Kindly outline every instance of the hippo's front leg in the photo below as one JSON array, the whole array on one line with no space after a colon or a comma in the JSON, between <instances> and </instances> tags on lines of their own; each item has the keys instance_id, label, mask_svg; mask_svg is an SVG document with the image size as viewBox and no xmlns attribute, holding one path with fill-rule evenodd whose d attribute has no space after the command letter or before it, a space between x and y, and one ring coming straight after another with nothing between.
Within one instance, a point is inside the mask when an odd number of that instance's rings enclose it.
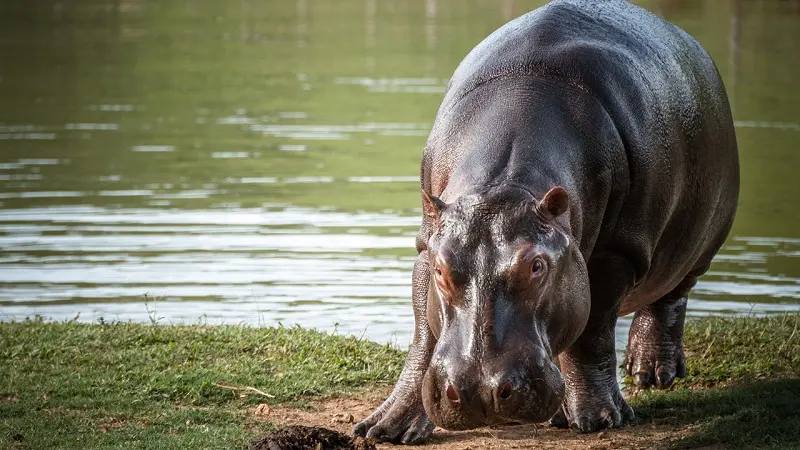
<instances>
[{"instance_id":1,"label":"hippo's front leg","mask_svg":"<svg viewBox=\"0 0 800 450\"><path fill-rule=\"evenodd\" d=\"M559 356L559 360L566 387L566 394L563 407L564 416L560 413L550 421L555 425L567 425L583 432L589 432L604 428L618 427L634 419L634 412L624 400L616 379L615 328L620 302L632 283L634 274L632 266L621 258L611 256L593 260L588 264L592 304L589 321L582 334L570 348Z\"/></svg>"},{"instance_id":2,"label":"hippo's front leg","mask_svg":"<svg viewBox=\"0 0 800 450\"><path fill-rule=\"evenodd\" d=\"M436 341L429 328L427 314L427 294L430 276L428 250L421 250L414 266L413 274L412 297L415 320L414 334L404 367L394 389L388 398L369 416L354 427L353 434L373 438L379 441L400 442L406 444L420 444L429 437L434 428L424 409L421 395L423 378L428 368Z\"/></svg>"}]
</instances>

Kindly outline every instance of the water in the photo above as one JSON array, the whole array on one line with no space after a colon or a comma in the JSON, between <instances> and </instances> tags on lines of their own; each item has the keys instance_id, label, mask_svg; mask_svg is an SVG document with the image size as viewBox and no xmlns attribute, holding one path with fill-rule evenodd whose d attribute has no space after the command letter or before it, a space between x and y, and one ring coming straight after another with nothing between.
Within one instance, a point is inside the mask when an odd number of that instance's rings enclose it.
<instances>
[{"instance_id":1,"label":"water","mask_svg":"<svg viewBox=\"0 0 800 450\"><path fill-rule=\"evenodd\" d=\"M502 24L542 2L503 0L384 2L369 0L310 1L104 0L73 2L12 0L0 3L0 256L0 321L40 315L54 319L113 320L270 325L280 322L361 335L382 342L408 343L413 321L409 296L415 230L420 220L418 175L420 154L447 80L462 57L481 39ZM691 296L690 314L776 313L800 310L800 152L800 90L797 85L800 5L797 1L676 1L640 2L691 32L712 53L727 85L736 121L742 168L741 206L730 239ZM618 341L622 347L629 316L620 323Z\"/></svg>"}]
</instances>

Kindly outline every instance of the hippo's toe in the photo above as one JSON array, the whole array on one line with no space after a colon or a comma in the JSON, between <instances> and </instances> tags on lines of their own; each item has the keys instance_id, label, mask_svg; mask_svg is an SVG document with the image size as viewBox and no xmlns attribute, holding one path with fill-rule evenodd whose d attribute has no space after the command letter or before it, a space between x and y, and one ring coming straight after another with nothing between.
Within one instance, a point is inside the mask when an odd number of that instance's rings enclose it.
<instances>
[{"instance_id":1,"label":"hippo's toe","mask_svg":"<svg viewBox=\"0 0 800 450\"><path fill-rule=\"evenodd\" d=\"M431 435L434 426L427 416L420 400L414 401L408 398L390 398L368 417L356 425L352 431L353 435L371 438L379 442L387 442L407 444L421 444Z\"/></svg>"},{"instance_id":2,"label":"hippo's toe","mask_svg":"<svg viewBox=\"0 0 800 450\"><path fill-rule=\"evenodd\" d=\"M620 405L615 405L597 410L589 409L582 411L582 414L570 423L570 428L580 432L587 433L609 428L615 428L623 426L632 421L634 417L633 409L622 399Z\"/></svg>"},{"instance_id":3,"label":"hippo's toe","mask_svg":"<svg viewBox=\"0 0 800 450\"><path fill-rule=\"evenodd\" d=\"M671 386L675 378L686 377L685 359L681 343L667 342L663 341L646 345L629 345L626 357L625 369L627 375L631 377L635 387L639 389L654 387L664 389Z\"/></svg>"}]
</instances>

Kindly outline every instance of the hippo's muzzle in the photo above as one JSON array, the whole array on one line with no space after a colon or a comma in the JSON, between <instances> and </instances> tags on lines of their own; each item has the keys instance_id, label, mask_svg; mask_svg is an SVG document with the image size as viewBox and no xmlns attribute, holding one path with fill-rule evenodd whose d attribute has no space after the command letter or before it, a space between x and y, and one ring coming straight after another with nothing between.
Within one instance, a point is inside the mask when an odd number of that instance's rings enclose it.
<instances>
[{"instance_id":1,"label":"hippo's muzzle","mask_svg":"<svg viewBox=\"0 0 800 450\"><path fill-rule=\"evenodd\" d=\"M464 430L483 426L513 422L534 423L546 421L557 411L564 398L564 381L558 369L547 356L545 351L539 347L518 348L486 361L464 357L460 352L437 351L425 376L423 386L423 403L428 416L436 425L449 430Z\"/></svg>"}]
</instances>

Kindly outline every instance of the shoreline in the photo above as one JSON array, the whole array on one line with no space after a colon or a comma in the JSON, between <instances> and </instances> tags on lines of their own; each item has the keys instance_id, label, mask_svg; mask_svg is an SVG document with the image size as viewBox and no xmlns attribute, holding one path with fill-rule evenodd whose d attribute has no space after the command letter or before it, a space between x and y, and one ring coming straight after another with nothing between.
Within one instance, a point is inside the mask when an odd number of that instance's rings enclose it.
<instances>
[{"instance_id":1,"label":"shoreline","mask_svg":"<svg viewBox=\"0 0 800 450\"><path fill-rule=\"evenodd\" d=\"M259 328L233 325L177 325L118 323L87 324L33 320L0 323L0 448L187 448L245 448L251 440L279 425L295 423L328 427L347 432L353 424L378 405L393 385L406 356L402 350L349 336L332 335L298 327ZM790 448L800 445L800 313L761 317L708 317L688 319L685 337L688 376L667 391L648 391L628 398L638 417L635 425L599 433L577 434L540 425L514 426L454 433L437 430L428 448L458 449L471 448L590 448Z\"/></svg>"}]
</instances>

